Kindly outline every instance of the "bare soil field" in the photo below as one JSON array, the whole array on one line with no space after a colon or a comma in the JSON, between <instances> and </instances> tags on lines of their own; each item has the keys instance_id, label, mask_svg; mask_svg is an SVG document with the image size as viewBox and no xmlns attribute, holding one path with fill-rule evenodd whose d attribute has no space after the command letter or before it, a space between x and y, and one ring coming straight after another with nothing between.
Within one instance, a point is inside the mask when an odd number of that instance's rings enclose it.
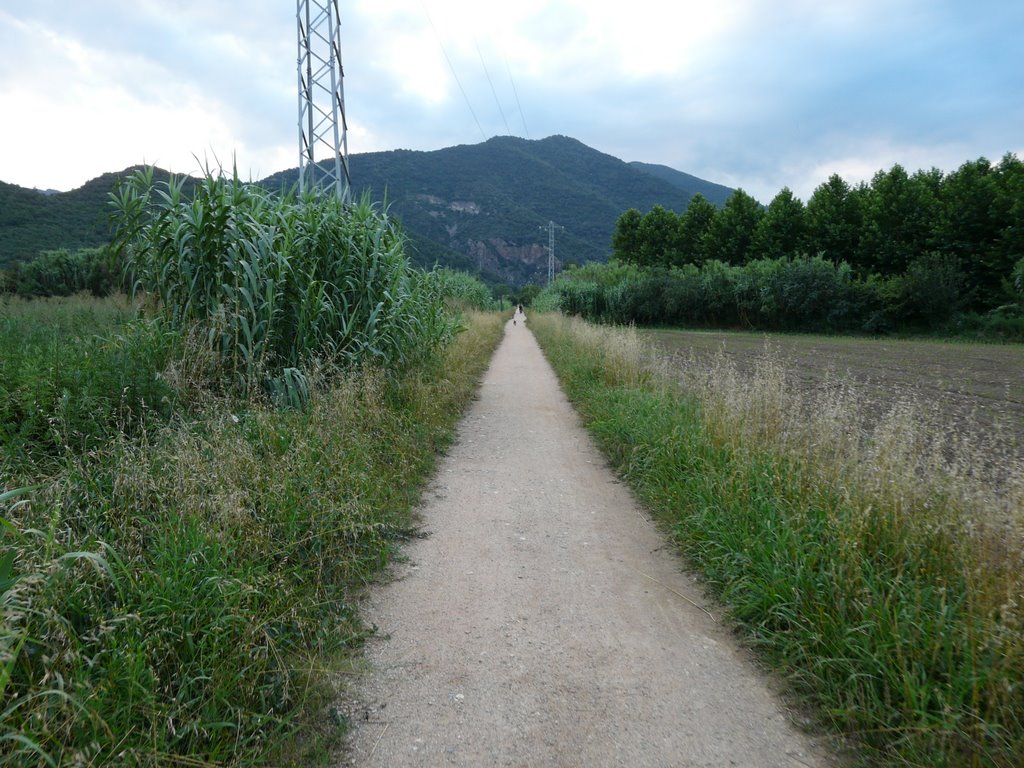
<instances>
[{"instance_id":1,"label":"bare soil field","mask_svg":"<svg viewBox=\"0 0 1024 768\"><path fill-rule=\"evenodd\" d=\"M1003 433L1002 447L1019 458L1024 458L1024 345L991 345L954 342L673 330L642 331L643 336L667 353L711 360L720 352L743 373L750 373L766 355L775 355L791 373L794 381L808 392L830 380L847 382L874 406L865 412L866 419L879 416L901 399L910 399L938 412L941 421L952 429L990 433L999 428Z\"/></svg>"}]
</instances>

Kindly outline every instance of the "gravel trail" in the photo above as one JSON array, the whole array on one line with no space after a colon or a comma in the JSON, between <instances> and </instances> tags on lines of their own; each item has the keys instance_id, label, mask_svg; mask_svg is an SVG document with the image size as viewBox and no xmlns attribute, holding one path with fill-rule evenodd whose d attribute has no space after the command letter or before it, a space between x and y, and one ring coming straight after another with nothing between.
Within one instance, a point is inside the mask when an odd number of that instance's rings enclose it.
<instances>
[{"instance_id":1,"label":"gravel trail","mask_svg":"<svg viewBox=\"0 0 1024 768\"><path fill-rule=\"evenodd\" d=\"M443 461L420 509L426 538L407 547L408 562L397 567L397 579L372 591L365 615L381 629L366 649L370 668L358 684L347 763L359 766L646 766L784 768L835 766L827 751L789 724L785 709L729 633L708 614L713 609L626 488L614 476L584 430L523 319L508 326L474 404L460 426L457 441Z\"/></svg>"}]
</instances>

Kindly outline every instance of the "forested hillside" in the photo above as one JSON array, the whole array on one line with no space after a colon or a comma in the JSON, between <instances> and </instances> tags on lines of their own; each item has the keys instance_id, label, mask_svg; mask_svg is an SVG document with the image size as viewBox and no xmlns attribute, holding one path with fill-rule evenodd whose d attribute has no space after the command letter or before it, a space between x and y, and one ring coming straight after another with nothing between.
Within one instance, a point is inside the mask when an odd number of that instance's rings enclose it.
<instances>
[{"instance_id":1,"label":"forested hillside","mask_svg":"<svg viewBox=\"0 0 1024 768\"><path fill-rule=\"evenodd\" d=\"M99 246L110 240L104 207L106 197L118 174L104 174L70 193L46 193L0 182L0 268L14 261L32 259L42 250Z\"/></svg>"},{"instance_id":2,"label":"forested hillside","mask_svg":"<svg viewBox=\"0 0 1024 768\"><path fill-rule=\"evenodd\" d=\"M646 210L657 204L682 211L697 189L691 191L567 137L556 136L534 141L500 136L476 145L463 145L430 152L402 150L354 155L349 164L356 194L369 189L377 200L386 194L392 212L402 220L413 239L415 257L426 263L440 262L482 273L487 279L511 283L544 282L547 266L547 223L556 222L556 264L607 260L615 221L624 208L634 207ZM295 170L264 179L264 184L281 186L295 183Z\"/></svg>"},{"instance_id":3,"label":"forested hillside","mask_svg":"<svg viewBox=\"0 0 1024 768\"><path fill-rule=\"evenodd\" d=\"M102 246L110 241L108 195L119 178L129 175L140 166L136 166L119 172L106 173L69 192L41 192L0 181L0 269L15 262L32 260L41 252L60 249L69 250ZM169 173L158 170L155 175L158 180L167 180Z\"/></svg>"},{"instance_id":4,"label":"forested hillside","mask_svg":"<svg viewBox=\"0 0 1024 768\"><path fill-rule=\"evenodd\" d=\"M571 138L558 136L535 141L506 137L429 152L402 150L351 155L350 164L355 197L368 190L376 201L387 198L391 213L402 221L411 241L411 256L423 264L439 263L478 273L490 281L517 284L544 281L547 269L547 223L556 222L556 259L559 265L607 260L616 218L627 208L647 210L656 205L682 211L694 193L716 186L682 173L670 180L590 148ZM43 250L97 246L108 240L106 196L119 174L106 174L69 193L48 194L0 183L0 265L31 258ZM262 183L272 189L290 189L298 177L296 168L267 177ZM686 190L686 179L695 179L695 189Z\"/></svg>"}]
</instances>

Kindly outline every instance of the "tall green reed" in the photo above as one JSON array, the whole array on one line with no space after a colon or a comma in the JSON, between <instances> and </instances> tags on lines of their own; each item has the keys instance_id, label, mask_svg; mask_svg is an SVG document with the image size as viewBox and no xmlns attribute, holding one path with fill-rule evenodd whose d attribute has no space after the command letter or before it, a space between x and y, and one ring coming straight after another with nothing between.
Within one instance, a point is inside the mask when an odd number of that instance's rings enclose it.
<instances>
[{"instance_id":1,"label":"tall green reed","mask_svg":"<svg viewBox=\"0 0 1024 768\"><path fill-rule=\"evenodd\" d=\"M134 288L151 294L159 312L179 328L200 324L228 379L243 392L268 390L301 395L305 387L297 385L312 366L340 369L367 363L399 367L434 351L450 339L457 326L443 304L442 280L412 268L404 254L405 238L396 222L372 204L367 195L351 207L327 195L280 196L233 177L208 172L188 196L182 178L154 184L152 169L137 172L110 196L116 230L114 245L134 279Z\"/></svg>"}]
</instances>

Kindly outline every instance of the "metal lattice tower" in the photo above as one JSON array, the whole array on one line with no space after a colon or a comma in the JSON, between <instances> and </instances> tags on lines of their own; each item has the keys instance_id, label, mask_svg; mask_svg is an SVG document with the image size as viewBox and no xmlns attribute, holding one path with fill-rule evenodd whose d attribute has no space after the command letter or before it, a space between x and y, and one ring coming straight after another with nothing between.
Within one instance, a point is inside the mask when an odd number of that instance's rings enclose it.
<instances>
[{"instance_id":1,"label":"metal lattice tower","mask_svg":"<svg viewBox=\"0 0 1024 768\"><path fill-rule=\"evenodd\" d=\"M548 285L553 281L554 273L554 255L555 233L555 225L553 221L549 221L548 230L549 235L548 256Z\"/></svg>"},{"instance_id":2,"label":"metal lattice tower","mask_svg":"<svg viewBox=\"0 0 1024 768\"><path fill-rule=\"evenodd\" d=\"M547 229L548 233L548 269L547 282L549 285L553 281L555 266L555 260L554 256L555 250L555 228L564 229L563 227L556 225L553 221L549 221L548 227L540 227L541 230Z\"/></svg>"},{"instance_id":3,"label":"metal lattice tower","mask_svg":"<svg viewBox=\"0 0 1024 768\"><path fill-rule=\"evenodd\" d=\"M298 107L300 150L299 173L299 192L316 189L337 194L346 203L349 199L351 182L348 163L347 126L345 115L340 34L340 16L338 0L297 0L298 76L299 102Z\"/></svg>"}]
</instances>

